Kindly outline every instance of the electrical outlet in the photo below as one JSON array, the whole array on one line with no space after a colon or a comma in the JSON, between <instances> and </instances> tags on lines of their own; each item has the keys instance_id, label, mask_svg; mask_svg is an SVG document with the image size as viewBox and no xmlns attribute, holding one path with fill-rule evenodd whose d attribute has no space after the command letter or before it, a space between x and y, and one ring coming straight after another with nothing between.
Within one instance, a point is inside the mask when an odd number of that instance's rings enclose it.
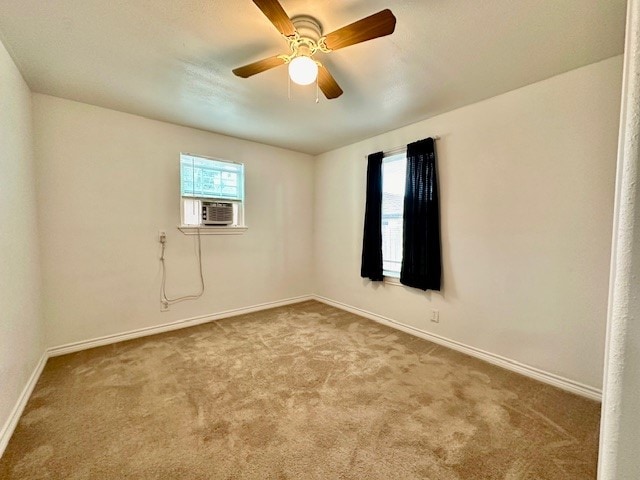
<instances>
[{"instance_id":1,"label":"electrical outlet","mask_svg":"<svg viewBox=\"0 0 640 480\"><path fill-rule=\"evenodd\" d=\"M161 301L160 311L163 312L168 312L169 310L169 303L166 301Z\"/></svg>"},{"instance_id":2,"label":"electrical outlet","mask_svg":"<svg viewBox=\"0 0 640 480\"><path fill-rule=\"evenodd\" d=\"M160 243L165 243L166 241L166 232L162 230L159 231L159 236L158 238Z\"/></svg>"},{"instance_id":3,"label":"electrical outlet","mask_svg":"<svg viewBox=\"0 0 640 480\"><path fill-rule=\"evenodd\" d=\"M434 309L435 310L432 310L431 318L431 322L435 323L439 323L439 311Z\"/></svg>"}]
</instances>

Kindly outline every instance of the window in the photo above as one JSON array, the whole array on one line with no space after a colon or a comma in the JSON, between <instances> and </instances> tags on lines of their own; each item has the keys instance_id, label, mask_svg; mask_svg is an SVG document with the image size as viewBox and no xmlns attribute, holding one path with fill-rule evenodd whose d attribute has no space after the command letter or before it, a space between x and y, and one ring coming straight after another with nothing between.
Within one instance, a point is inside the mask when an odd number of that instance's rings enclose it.
<instances>
[{"instance_id":1,"label":"window","mask_svg":"<svg viewBox=\"0 0 640 480\"><path fill-rule=\"evenodd\" d=\"M435 140L430 137L407 145L406 150L395 150L393 154L372 153L367 156L367 173L362 258L360 276L375 282L384 280L385 276L399 278L401 284L423 290L440 290L442 271L440 236L438 186L437 182Z\"/></svg>"},{"instance_id":2,"label":"window","mask_svg":"<svg viewBox=\"0 0 640 480\"><path fill-rule=\"evenodd\" d=\"M382 236L383 270L385 276L400 278L403 249L403 219L406 173L406 151L398 154L388 156L383 159L382 168Z\"/></svg>"},{"instance_id":3,"label":"window","mask_svg":"<svg viewBox=\"0 0 640 480\"><path fill-rule=\"evenodd\" d=\"M180 154L180 165L181 222L183 226L212 226L240 227L244 226L244 165L239 163L187 154ZM206 216L211 214L211 220Z\"/></svg>"}]
</instances>

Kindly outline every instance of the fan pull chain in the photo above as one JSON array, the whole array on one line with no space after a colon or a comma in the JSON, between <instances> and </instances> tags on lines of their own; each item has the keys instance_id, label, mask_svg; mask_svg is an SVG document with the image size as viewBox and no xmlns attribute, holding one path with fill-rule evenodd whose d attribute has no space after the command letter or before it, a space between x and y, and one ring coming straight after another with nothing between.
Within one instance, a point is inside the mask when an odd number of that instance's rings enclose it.
<instances>
[{"instance_id":1,"label":"fan pull chain","mask_svg":"<svg viewBox=\"0 0 640 480\"><path fill-rule=\"evenodd\" d=\"M319 83L318 76L316 76L316 98L315 103L318 104L319 102Z\"/></svg>"}]
</instances>

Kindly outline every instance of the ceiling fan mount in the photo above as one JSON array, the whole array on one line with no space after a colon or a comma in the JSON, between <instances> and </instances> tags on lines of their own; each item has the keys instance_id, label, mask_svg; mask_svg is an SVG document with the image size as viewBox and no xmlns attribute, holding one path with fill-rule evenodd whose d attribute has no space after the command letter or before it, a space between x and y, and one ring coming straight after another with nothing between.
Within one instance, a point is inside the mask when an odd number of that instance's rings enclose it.
<instances>
[{"instance_id":1,"label":"ceiling fan mount","mask_svg":"<svg viewBox=\"0 0 640 480\"><path fill-rule=\"evenodd\" d=\"M386 9L327 34L323 35L322 27L319 21L312 16L301 15L290 18L277 0L253 0L258 7L285 38L289 45L290 53L273 56L235 69L232 72L239 77L246 78L281 65L290 64L290 76L295 81L292 72L293 63L304 61L315 69L311 82L317 80L320 89L329 100L338 97L344 93L326 67L312 57L316 52L328 53L335 50L391 34L395 30L396 19L390 10Z\"/></svg>"}]
</instances>

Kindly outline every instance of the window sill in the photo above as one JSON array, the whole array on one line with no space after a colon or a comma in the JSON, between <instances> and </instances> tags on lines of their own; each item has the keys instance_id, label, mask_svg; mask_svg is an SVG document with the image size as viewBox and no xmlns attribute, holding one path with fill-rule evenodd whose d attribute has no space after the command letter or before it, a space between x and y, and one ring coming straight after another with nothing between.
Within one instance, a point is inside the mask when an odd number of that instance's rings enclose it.
<instances>
[{"instance_id":1,"label":"window sill","mask_svg":"<svg viewBox=\"0 0 640 480\"><path fill-rule=\"evenodd\" d=\"M197 235L199 230L201 235L239 235L243 234L247 231L248 227L244 226L232 226L228 227L224 226L219 227L213 226L203 226L199 227L186 225L180 225L176 227L184 234L187 235Z\"/></svg>"},{"instance_id":2,"label":"window sill","mask_svg":"<svg viewBox=\"0 0 640 480\"><path fill-rule=\"evenodd\" d=\"M399 277L396 277L385 275L382 281L386 284L398 286L403 286L403 285L400 281Z\"/></svg>"}]
</instances>

